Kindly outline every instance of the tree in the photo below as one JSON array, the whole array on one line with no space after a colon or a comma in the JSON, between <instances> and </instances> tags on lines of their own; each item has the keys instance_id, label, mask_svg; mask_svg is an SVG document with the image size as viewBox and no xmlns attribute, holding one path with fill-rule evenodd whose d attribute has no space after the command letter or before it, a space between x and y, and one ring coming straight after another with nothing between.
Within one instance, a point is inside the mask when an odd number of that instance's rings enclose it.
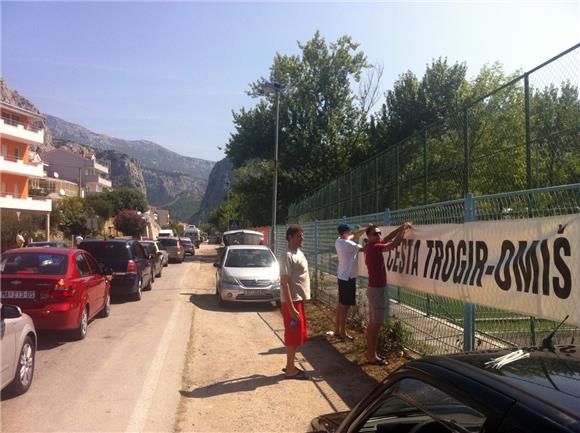
<instances>
[{"instance_id":1,"label":"tree","mask_svg":"<svg viewBox=\"0 0 580 433\"><path fill-rule=\"evenodd\" d=\"M114 214L114 206L112 200L105 194L95 194L87 197L86 200L86 205L93 210L96 215L104 220L111 218Z\"/></svg>"},{"instance_id":2,"label":"tree","mask_svg":"<svg viewBox=\"0 0 580 433\"><path fill-rule=\"evenodd\" d=\"M148 209L147 197L139 190L128 188L120 188L99 194L105 199L110 202L113 208L113 215L115 215L126 209L144 212Z\"/></svg>"},{"instance_id":3,"label":"tree","mask_svg":"<svg viewBox=\"0 0 580 433\"><path fill-rule=\"evenodd\" d=\"M163 228L161 229L171 229L176 236L182 236L184 232L184 229L182 225L174 221L169 221L161 227Z\"/></svg>"},{"instance_id":4,"label":"tree","mask_svg":"<svg viewBox=\"0 0 580 433\"><path fill-rule=\"evenodd\" d=\"M145 231L147 224L145 220L137 211L125 209L116 216L114 220L114 225L116 229L126 235L134 237L138 237L142 235Z\"/></svg>"},{"instance_id":5,"label":"tree","mask_svg":"<svg viewBox=\"0 0 580 433\"><path fill-rule=\"evenodd\" d=\"M86 206L85 200L78 197L71 197L69 198L65 198L56 205L51 214L51 220L54 220L58 228L63 231L66 236L78 235L85 236L91 231L87 226L87 220L94 215L92 210Z\"/></svg>"}]
</instances>

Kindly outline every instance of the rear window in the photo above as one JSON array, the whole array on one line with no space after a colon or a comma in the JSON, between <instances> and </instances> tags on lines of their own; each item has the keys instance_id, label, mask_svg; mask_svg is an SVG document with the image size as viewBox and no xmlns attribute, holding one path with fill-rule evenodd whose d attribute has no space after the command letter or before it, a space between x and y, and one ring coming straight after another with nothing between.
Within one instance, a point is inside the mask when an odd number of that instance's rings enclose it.
<instances>
[{"instance_id":1,"label":"rear window","mask_svg":"<svg viewBox=\"0 0 580 433\"><path fill-rule=\"evenodd\" d=\"M251 249L235 249L228 252L226 259L225 267L247 268L254 267L270 267L274 262L274 256L269 250Z\"/></svg>"},{"instance_id":2,"label":"rear window","mask_svg":"<svg viewBox=\"0 0 580 433\"><path fill-rule=\"evenodd\" d=\"M165 239L161 238L163 239L159 239L159 242L162 246L166 247L177 246L177 242L179 242L175 239Z\"/></svg>"},{"instance_id":3,"label":"rear window","mask_svg":"<svg viewBox=\"0 0 580 433\"><path fill-rule=\"evenodd\" d=\"M127 258L128 254L127 247L125 243L115 242L82 242L78 247L89 252L98 259L113 258Z\"/></svg>"},{"instance_id":4,"label":"rear window","mask_svg":"<svg viewBox=\"0 0 580 433\"><path fill-rule=\"evenodd\" d=\"M258 234L244 233L240 232L238 233L230 234L224 236L224 243L226 246L233 245L263 245L263 236Z\"/></svg>"},{"instance_id":5,"label":"rear window","mask_svg":"<svg viewBox=\"0 0 580 433\"><path fill-rule=\"evenodd\" d=\"M2 255L0 262L0 274L30 274L53 275L62 275L67 273L68 267L68 258L66 255L56 254L32 253L19 253L15 254Z\"/></svg>"},{"instance_id":6,"label":"rear window","mask_svg":"<svg viewBox=\"0 0 580 433\"><path fill-rule=\"evenodd\" d=\"M187 239L181 239L180 242L182 244L188 244L186 245L192 244L191 240Z\"/></svg>"}]
</instances>

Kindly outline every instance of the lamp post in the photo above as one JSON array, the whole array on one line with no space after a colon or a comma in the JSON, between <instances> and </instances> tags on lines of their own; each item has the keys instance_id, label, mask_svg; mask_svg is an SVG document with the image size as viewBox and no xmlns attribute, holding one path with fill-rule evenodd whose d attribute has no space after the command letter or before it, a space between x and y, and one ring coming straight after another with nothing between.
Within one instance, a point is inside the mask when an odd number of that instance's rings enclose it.
<instances>
[{"instance_id":1,"label":"lamp post","mask_svg":"<svg viewBox=\"0 0 580 433\"><path fill-rule=\"evenodd\" d=\"M276 82L267 82L263 84L262 88L265 94L275 94L276 98L276 119L274 149L274 165L273 188L272 211L272 234L270 244L271 250L275 252L276 244L276 224L277 200L278 166L279 168L278 151L279 121L280 105L280 93L284 90L284 86Z\"/></svg>"},{"instance_id":2,"label":"lamp post","mask_svg":"<svg viewBox=\"0 0 580 433\"><path fill-rule=\"evenodd\" d=\"M227 217L226 227L226 231L229 230L230 214L230 180L228 179L226 179L225 183L227 194L227 213L226 217Z\"/></svg>"}]
</instances>

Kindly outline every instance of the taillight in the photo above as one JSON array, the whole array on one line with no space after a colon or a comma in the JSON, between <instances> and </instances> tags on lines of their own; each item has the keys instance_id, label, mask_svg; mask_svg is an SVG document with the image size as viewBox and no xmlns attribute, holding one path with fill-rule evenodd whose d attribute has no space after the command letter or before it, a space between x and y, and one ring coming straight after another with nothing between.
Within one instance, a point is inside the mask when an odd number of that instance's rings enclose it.
<instances>
[{"instance_id":1,"label":"taillight","mask_svg":"<svg viewBox=\"0 0 580 433\"><path fill-rule=\"evenodd\" d=\"M126 273L137 273L137 268L135 263L133 260L129 260L128 262L127 269Z\"/></svg>"},{"instance_id":2,"label":"taillight","mask_svg":"<svg viewBox=\"0 0 580 433\"><path fill-rule=\"evenodd\" d=\"M56 283L50 295L51 299L59 299L72 297L74 293L74 289L66 284L65 279L59 279Z\"/></svg>"}]
</instances>

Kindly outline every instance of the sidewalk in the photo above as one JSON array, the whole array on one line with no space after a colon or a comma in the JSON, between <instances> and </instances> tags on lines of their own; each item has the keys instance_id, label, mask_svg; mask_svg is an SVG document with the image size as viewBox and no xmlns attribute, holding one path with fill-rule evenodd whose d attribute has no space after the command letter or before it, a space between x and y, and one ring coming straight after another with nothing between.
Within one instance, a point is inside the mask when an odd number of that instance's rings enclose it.
<instances>
[{"instance_id":1,"label":"sidewalk","mask_svg":"<svg viewBox=\"0 0 580 433\"><path fill-rule=\"evenodd\" d=\"M311 419L320 414L348 410L377 383L357 366L351 363L321 336L311 339L297 356L302 368L309 371L313 381L286 380L281 370L285 363L282 319L278 310L268 306L235 306L224 309L219 307L215 298L213 260L208 256L201 265L198 281L190 299L194 306L192 334L183 385L181 402L176 431L215 432L306 432Z\"/></svg>"}]
</instances>

